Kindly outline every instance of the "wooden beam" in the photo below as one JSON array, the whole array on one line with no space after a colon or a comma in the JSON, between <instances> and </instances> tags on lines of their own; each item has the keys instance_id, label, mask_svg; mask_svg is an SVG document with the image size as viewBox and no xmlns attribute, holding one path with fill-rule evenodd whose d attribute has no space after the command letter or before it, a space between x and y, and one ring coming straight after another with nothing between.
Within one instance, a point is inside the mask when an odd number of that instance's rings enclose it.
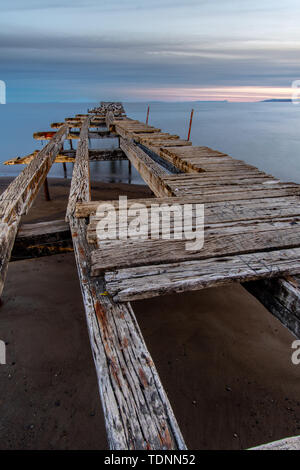
<instances>
[{"instance_id":1,"label":"wooden beam","mask_svg":"<svg viewBox=\"0 0 300 470\"><path fill-rule=\"evenodd\" d=\"M91 200L88 185L89 179L87 141L87 127L83 125L73 173L69 203L67 212L73 239L74 248L93 354L95 363L110 449L115 450L148 450L187 449L172 410L144 340L131 306L115 304L103 291L103 278L92 279L89 274L90 248L86 239L86 221L75 217L76 202Z\"/></svg>"},{"instance_id":2,"label":"wooden beam","mask_svg":"<svg viewBox=\"0 0 300 470\"><path fill-rule=\"evenodd\" d=\"M300 339L300 275L294 277L290 276L281 278L262 280L251 282L243 283L243 286L267 308L274 316L280 320L282 324L290 330L296 337Z\"/></svg>"},{"instance_id":3,"label":"wooden beam","mask_svg":"<svg viewBox=\"0 0 300 470\"><path fill-rule=\"evenodd\" d=\"M53 221L41 222L37 223L21 225L16 237L11 256L11 261L14 261L52 255L73 251L72 240L69 225L63 220L55 220Z\"/></svg>"},{"instance_id":4,"label":"wooden beam","mask_svg":"<svg viewBox=\"0 0 300 470\"><path fill-rule=\"evenodd\" d=\"M112 138L116 138L116 135L115 135L108 131L97 131L99 132L93 131L95 132L89 132L88 137L91 139ZM44 131L42 132L37 132L33 134L33 138L37 140L49 140L55 136L56 132L54 131ZM74 132L69 132L67 139L71 140L75 139L79 139L80 132L76 131L72 131Z\"/></svg>"},{"instance_id":5,"label":"wooden beam","mask_svg":"<svg viewBox=\"0 0 300 470\"><path fill-rule=\"evenodd\" d=\"M125 153L121 149L105 150L89 150L89 157L90 161L108 161L127 160ZM54 163L75 163L76 150L64 150L59 153L56 157ZM36 150L34 152L24 157L19 157L3 162L3 164L8 165L29 164L39 152L40 151Z\"/></svg>"},{"instance_id":6,"label":"wooden beam","mask_svg":"<svg viewBox=\"0 0 300 470\"><path fill-rule=\"evenodd\" d=\"M300 436L294 436L296 437L291 437L282 439L280 440L250 448L249 450L260 450L258 451L266 450L270 450L275 451L273 450L286 451L293 451L300 450Z\"/></svg>"},{"instance_id":7,"label":"wooden beam","mask_svg":"<svg viewBox=\"0 0 300 470\"><path fill-rule=\"evenodd\" d=\"M225 202L209 203L205 205L205 224L210 226L217 225L216 229L218 229L221 223L227 223L240 221L242 223L249 220L255 228L258 222L271 222L278 221L289 218L295 222L300 220L300 197L296 196L287 199L283 198L273 199L272 198L264 200L234 201L229 204ZM91 215L88 230L88 240L92 243L97 243L97 226L102 217ZM148 230L146 234L149 239L154 235L154 230L156 235L161 235L162 231L162 225L160 222L156 227L149 219ZM140 199L139 202L145 207L150 208L149 217L151 214L151 204L155 205L158 199L152 199L150 203L148 198L144 200ZM118 233L122 230L127 231L128 225L135 216L131 218L128 216L126 221L121 224L117 224ZM181 198L178 198L175 205L180 208L183 214L184 208L184 203ZM174 219L170 216L170 232L174 234ZM164 204L171 208L172 204L164 197ZM131 204L135 204L137 200L128 201L128 209ZM116 216L120 208L116 207ZM192 204L197 204L195 199ZM76 212L79 208L77 205Z\"/></svg>"},{"instance_id":8,"label":"wooden beam","mask_svg":"<svg viewBox=\"0 0 300 470\"><path fill-rule=\"evenodd\" d=\"M8 264L16 235L20 221L22 215L27 213L33 202L51 167L54 160L60 149L62 144L66 137L68 132L68 126L64 125L59 130L46 146L45 146L0 196L0 225L1 229L0 240L0 296L3 289L7 271Z\"/></svg>"},{"instance_id":9,"label":"wooden beam","mask_svg":"<svg viewBox=\"0 0 300 470\"><path fill-rule=\"evenodd\" d=\"M259 257L261 252L268 250L277 250L298 247L300 243L300 218L296 221L294 217L291 218L265 221L259 220L240 221L206 225L204 231L204 246L194 250L186 250L186 240L162 239L143 239L107 240L101 241L100 247L92 252L91 272L94 277L105 270L125 267L142 266L165 263L174 263L192 260L197 260L226 256L254 253ZM184 227L189 230L196 227ZM202 232L202 226L197 228ZM222 259L219 263L222 267Z\"/></svg>"},{"instance_id":10,"label":"wooden beam","mask_svg":"<svg viewBox=\"0 0 300 470\"><path fill-rule=\"evenodd\" d=\"M107 129L111 132L115 132L115 119L114 115L112 111L109 111L106 116L106 125Z\"/></svg>"},{"instance_id":11,"label":"wooden beam","mask_svg":"<svg viewBox=\"0 0 300 470\"><path fill-rule=\"evenodd\" d=\"M67 120L65 121L69 126L71 128L81 128L82 122L83 121L77 120ZM104 127L106 126L105 121L106 120L101 120L103 121L91 122L90 124L90 128L95 128ZM53 122L50 127L53 129L57 129L61 127L64 123L58 122Z\"/></svg>"},{"instance_id":12,"label":"wooden beam","mask_svg":"<svg viewBox=\"0 0 300 470\"><path fill-rule=\"evenodd\" d=\"M229 211L237 217L243 218L241 211L245 211L245 218L247 218L252 210L253 219L258 213L262 219L262 214L266 215L270 215L273 207L278 216L280 215L280 209L276 212L276 206L285 210L290 209L295 211L294 214L298 214L297 210L297 206L300 201L300 192L299 195L293 195L281 197L275 197L256 199L225 201L218 201L214 202L201 196L167 197L155 198L143 198L135 199L133 203L140 203L144 205L144 207L151 208L152 204L197 204L205 203L206 215L209 210L217 207L223 213L219 216L224 219ZM95 215L98 207L103 201L90 201L83 203L78 203L76 209L76 217L87 217ZM114 206L116 210L118 210L119 200L105 201Z\"/></svg>"},{"instance_id":13,"label":"wooden beam","mask_svg":"<svg viewBox=\"0 0 300 470\"><path fill-rule=\"evenodd\" d=\"M180 292L203 289L204 288L228 285L233 282L243 282L254 279L274 277L291 272L297 273L299 269L300 257L300 248L295 249L261 252L257 254L245 254L241 255L211 258L197 261L170 263L120 269L116 269L105 273L106 289L116 302L124 302L148 298ZM257 281L261 283L270 281Z\"/></svg>"},{"instance_id":14,"label":"wooden beam","mask_svg":"<svg viewBox=\"0 0 300 470\"><path fill-rule=\"evenodd\" d=\"M136 144L131 141L121 138L120 141L120 147L124 152L128 158L144 180L155 194L157 196L171 196L172 192L164 182L163 178L164 179L168 174L162 167L155 162L140 148Z\"/></svg>"},{"instance_id":15,"label":"wooden beam","mask_svg":"<svg viewBox=\"0 0 300 470\"><path fill-rule=\"evenodd\" d=\"M77 202L88 201L91 199L90 179L89 160L89 155L88 140L90 117L87 117L82 126L80 133L80 137L76 153L75 165L73 171L69 198L66 216L66 221L69 221L75 212Z\"/></svg>"}]
</instances>

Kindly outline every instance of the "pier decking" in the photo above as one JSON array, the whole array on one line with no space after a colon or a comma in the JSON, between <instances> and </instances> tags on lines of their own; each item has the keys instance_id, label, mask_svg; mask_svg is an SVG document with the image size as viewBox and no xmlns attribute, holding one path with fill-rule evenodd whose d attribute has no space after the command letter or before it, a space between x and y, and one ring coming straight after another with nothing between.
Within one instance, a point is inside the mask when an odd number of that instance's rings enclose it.
<instances>
[{"instance_id":1,"label":"pier decking","mask_svg":"<svg viewBox=\"0 0 300 470\"><path fill-rule=\"evenodd\" d=\"M0 293L2 292L9 259L26 256L27 246L30 257L70 250L71 233L105 418L109 444L112 449L186 449L185 443L130 304L132 300L240 282L292 331L300 339L300 184L284 183L256 168L221 152L204 147L194 146L188 141L127 117L121 103L102 103L99 107L51 126L58 131L36 133L34 137L50 141L43 149L23 158L10 160L7 164L28 164L24 170L0 197L1 237ZM154 202L168 205L205 204L204 246L200 250L186 251L183 240L149 239L141 240L121 239L101 241L98 245L97 226L100 219L96 211L101 201L91 201L89 160L129 159L157 198L133 200L149 208ZM19 228L21 216L28 211L52 164L71 161L74 165L66 221L58 221L52 226ZM121 147L111 151L89 150L89 138L118 138ZM77 150L63 150L63 141L77 138ZM118 210L118 200L108 202ZM177 227L174 221L170 232L175 233ZM162 234L159 224L155 229L157 235ZM121 228L127 231L129 221ZM43 236L47 246L43 248Z\"/></svg>"}]
</instances>

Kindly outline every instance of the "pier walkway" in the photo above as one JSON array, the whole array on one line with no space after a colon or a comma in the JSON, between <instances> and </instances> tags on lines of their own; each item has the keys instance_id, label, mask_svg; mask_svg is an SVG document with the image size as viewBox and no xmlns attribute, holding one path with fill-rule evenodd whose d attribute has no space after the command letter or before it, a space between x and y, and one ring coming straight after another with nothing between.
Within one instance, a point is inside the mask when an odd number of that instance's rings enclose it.
<instances>
[{"instance_id":1,"label":"pier walkway","mask_svg":"<svg viewBox=\"0 0 300 470\"><path fill-rule=\"evenodd\" d=\"M121 103L101 103L100 107L51 126L55 131L35 133L35 138L48 141L44 148L25 157L10 160L6 163L28 165L0 197L1 236L0 295L3 288L9 260L17 249L37 257L72 249L71 236L77 265L110 448L115 449L185 449L186 445L130 304L132 300L240 282L268 308L296 337L300 338L300 185L282 182L252 166L216 150L193 145L188 141L127 117ZM200 249L185 250L185 239L162 239L160 223L153 228L158 238L133 239L98 240L97 229L101 216L97 210L102 201L91 201L89 161L127 159L137 170L157 198L133 200L147 208L154 204L176 205L181 209L187 204L204 204L204 244ZM27 212L53 163L65 163L70 161L74 163L66 220L27 228L21 225L21 216ZM89 150L89 138L114 138L119 140L119 148L109 151ZM77 141L77 148L63 149L64 140ZM202 229L202 225L194 221L190 229ZM170 232L174 234L178 228L175 218ZM130 219L120 228L127 233ZM119 212L118 201L108 201Z\"/></svg>"}]
</instances>

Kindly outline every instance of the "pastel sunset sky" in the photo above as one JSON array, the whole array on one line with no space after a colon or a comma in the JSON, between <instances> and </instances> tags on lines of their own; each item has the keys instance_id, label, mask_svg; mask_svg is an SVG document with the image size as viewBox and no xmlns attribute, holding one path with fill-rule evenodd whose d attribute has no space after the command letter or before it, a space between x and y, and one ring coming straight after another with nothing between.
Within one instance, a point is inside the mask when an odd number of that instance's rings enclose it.
<instances>
[{"instance_id":1,"label":"pastel sunset sky","mask_svg":"<svg viewBox=\"0 0 300 470\"><path fill-rule=\"evenodd\" d=\"M300 78L300 1L293 0L106 0L0 0L0 79L6 81L7 93L7 102L42 102L115 100L132 101L174 101L207 100L254 101L272 98L291 98L291 83Z\"/></svg>"}]
</instances>

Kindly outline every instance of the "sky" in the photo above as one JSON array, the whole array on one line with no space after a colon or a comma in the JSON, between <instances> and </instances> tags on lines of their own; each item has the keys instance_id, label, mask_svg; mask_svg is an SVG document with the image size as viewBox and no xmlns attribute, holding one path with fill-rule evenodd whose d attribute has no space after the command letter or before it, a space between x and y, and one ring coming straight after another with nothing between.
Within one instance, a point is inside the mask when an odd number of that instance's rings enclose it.
<instances>
[{"instance_id":1,"label":"sky","mask_svg":"<svg viewBox=\"0 0 300 470\"><path fill-rule=\"evenodd\" d=\"M53 102L74 101L91 102L103 100L140 101L176 101L209 100L252 101L273 98L291 98L291 82L300 79L300 0L113 0L0 0L0 79L6 82L7 102Z\"/></svg>"}]
</instances>

